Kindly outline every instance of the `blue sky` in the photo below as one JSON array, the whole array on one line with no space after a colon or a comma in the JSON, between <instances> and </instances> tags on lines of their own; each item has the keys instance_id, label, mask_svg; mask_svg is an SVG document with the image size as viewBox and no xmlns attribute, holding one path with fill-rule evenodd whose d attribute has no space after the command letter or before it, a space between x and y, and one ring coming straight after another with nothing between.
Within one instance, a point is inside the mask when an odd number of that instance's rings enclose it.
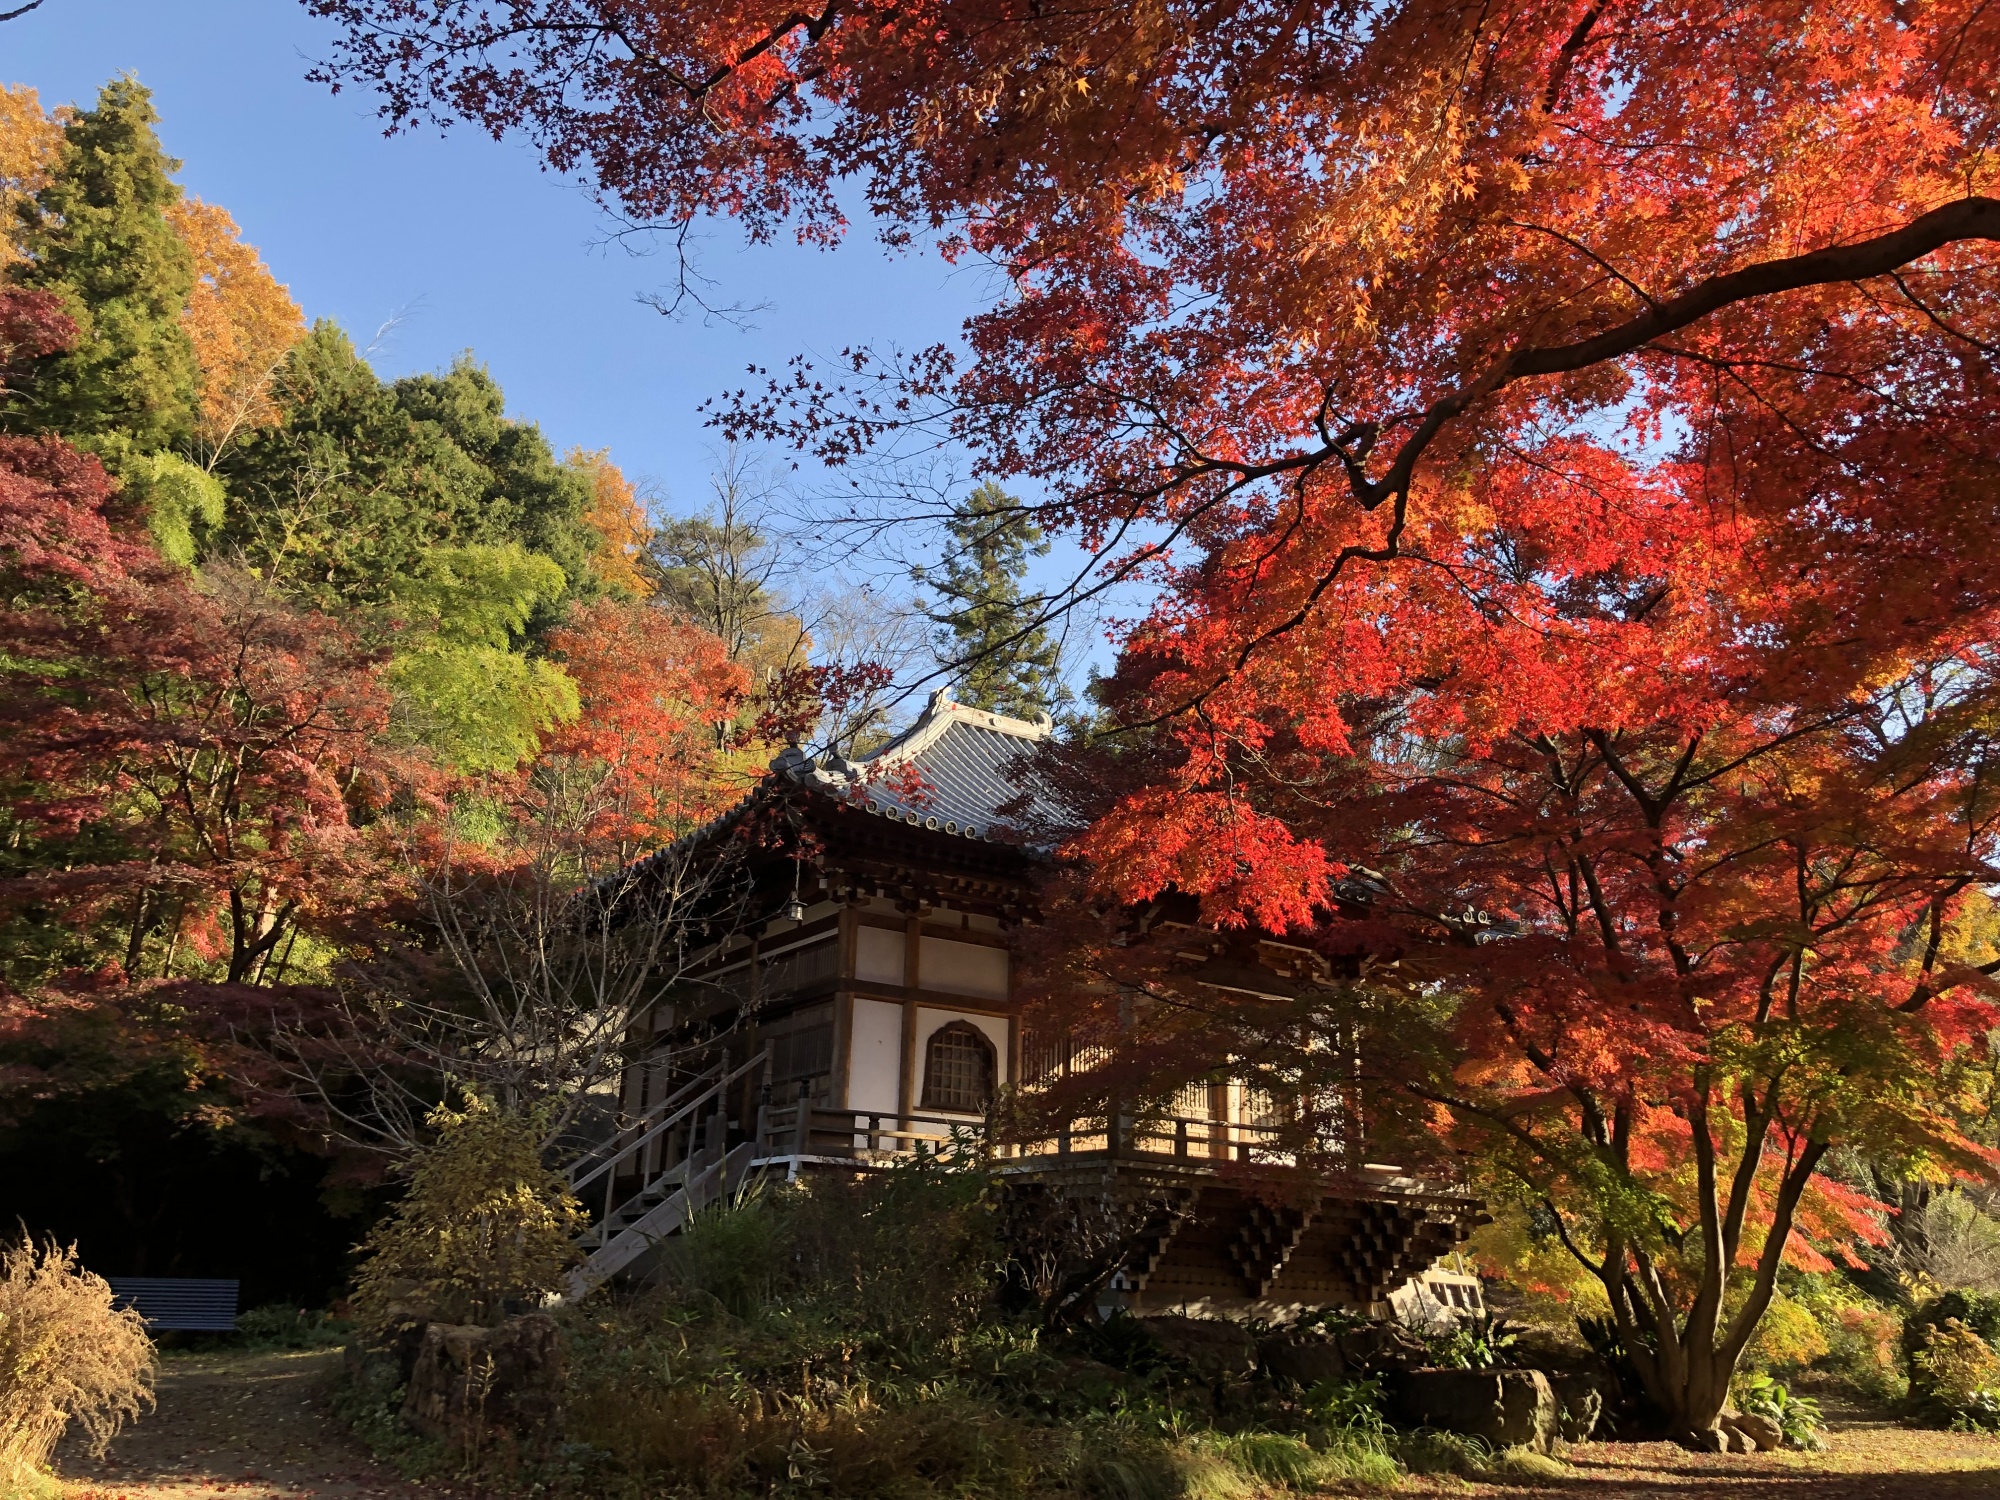
<instances>
[{"instance_id":1,"label":"blue sky","mask_svg":"<svg viewBox=\"0 0 2000 1500\"><path fill-rule=\"evenodd\" d=\"M515 415L537 420L557 446L607 447L631 475L662 485L675 510L703 503L713 439L696 411L702 400L741 381L746 364L778 365L795 353L831 354L852 343L919 345L952 338L987 286L982 271L955 272L933 256L887 257L863 226L850 245L830 254L786 244L748 249L726 225L715 229L700 254L721 301L765 305L750 330L668 320L636 299L668 281L671 265L604 244L607 223L579 187L544 173L524 143L498 143L465 128L384 138L369 100L305 82L309 62L326 51L329 32L292 0L47 0L41 10L0 27L0 81L35 86L46 105L90 99L105 80L128 69L155 92L165 146L185 162L181 180L191 193L227 208L310 317L333 316L365 347L382 324L400 316L372 359L384 376L438 368L468 348L493 369Z\"/></svg>"}]
</instances>

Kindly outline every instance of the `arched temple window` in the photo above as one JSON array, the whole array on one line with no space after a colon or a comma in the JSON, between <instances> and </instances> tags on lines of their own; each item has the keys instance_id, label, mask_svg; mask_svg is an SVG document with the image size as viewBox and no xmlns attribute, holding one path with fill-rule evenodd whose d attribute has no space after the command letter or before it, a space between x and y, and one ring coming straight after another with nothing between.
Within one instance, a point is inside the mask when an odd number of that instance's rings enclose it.
<instances>
[{"instance_id":1,"label":"arched temple window","mask_svg":"<svg viewBox=\"0 0 2000 1500\"><path fill-rule=\"evenodd\" d=\"M992 1098L995 1080L995 1050L980 1029L964 1021L953 1021L934 1032L927 1043L922 1108L951 1112L982 1113Z\"/></svg>"}]
</instances>

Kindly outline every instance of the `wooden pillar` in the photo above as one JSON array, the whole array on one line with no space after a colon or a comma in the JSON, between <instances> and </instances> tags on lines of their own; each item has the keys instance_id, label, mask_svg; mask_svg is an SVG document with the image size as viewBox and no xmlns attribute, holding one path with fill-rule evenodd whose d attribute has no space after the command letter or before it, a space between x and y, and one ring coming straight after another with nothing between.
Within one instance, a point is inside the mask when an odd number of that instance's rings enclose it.
<instances>
[{"instance_id":1,"label":"wooden pillar","mask_svg":"<svg viewBox=\"0 0 2000 1500\"><path fill-rule=\"evenodd\" d=\"M1017 992L1016 967L1013 949L1005 949L1007 956L1007 1086L1018 1094L1023 1082L1024 1042L1024 1027ZM1011 1157L1018 1154L1018 1147L1009 1144L1004 1154Z\"/></svg>"},{"instance_id":2,"label":"wooden pillar","mask_svg":"<svg viewBox=\"0 0 2000 1500\"><path fill-rule=\"evenodd\" d=\"M922 926L920 915L911 915L906 925L906 940L899 1093L900 1129L907 1131L914 1129L913 1113L917 1102L918 1044L918 1008L916 994L920 980L919 967Z\"/></svg>"},{"instance_id":3,"label":"wooden pillar","mask_svg":"<svg viewBox=\"0 0 2000 1500\"><path fill-rule=\"evenodd\" d=\"M851 1105L854 997L851 987L855 973L858 925L852 905L847 905L839 913L837 987L833 1000L833 1076L830 1082L830 1107L843 1110Z\"/></svg>"}]
</instances>

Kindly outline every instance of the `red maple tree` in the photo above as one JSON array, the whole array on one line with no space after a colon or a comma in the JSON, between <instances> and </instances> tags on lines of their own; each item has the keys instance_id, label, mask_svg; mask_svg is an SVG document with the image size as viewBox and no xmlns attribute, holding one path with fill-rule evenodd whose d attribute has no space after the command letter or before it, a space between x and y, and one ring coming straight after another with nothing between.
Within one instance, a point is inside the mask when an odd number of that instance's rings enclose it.
<instances>
[{"instance_id":1,"label":"red maple tree","mask_svg":"<svg viewBox=\"0 0 2000 1500\"><path fill-rule=\"evenodd\" d=\"M550 633L550 644L578 685L581 711L575 722L550 730L526 780L530 786L560 773L588 778L590 789L581 836L604 849L613 869L652 847L690 831L726 808L745 788L728 763L736 718L751 690L748 668L730 661L721 639L676 619L655 606L606 600L578 607L568 623Z\"/></svg>"},{"instance_id":2,"label":"red maple tree","mask_svg":"<svg viewBox=\"0 0 2000 1500\"><path fill-rule=\"evenodd\" d=\"M1092 886L1138 908L1178 895L1217 933L1259 927L1319 946L1332 964L1306 1008L1220 998L1164 956L1082 942L1072 962L1155 996L1128 1073L1164 1087L1196 1070L1259 1057L1297 1094L1395 1088L1448 1143L1489 1157L1562 1211L1655 1398L1690 1438L1709 1431L1786 1249L1853 1230L1814 1169L1834 1143L1861 1141L1934 1164L1966 1161L1937 1083L1989 1021L1977 968L1950 960L1956 906L1996 877L1989 786L1995 578L1996 106L2000 14L1970 0L1663 4L1660 0L1054 8L997 0L790 7L678 0L312 0L349 33L329 76L381 88L392 121L457 114L530 133L560 169L584 168L631 213L673 225L715 211L828 239L845 228L836 190L854 178L892 242L930 234L1005 271L1008 294L967 326L968 364L939 348L899 362L856 353L839 379L802 366L735 395L720 420L847 462L911 427L970 444L993 475L1033 474L1048 487L1038 514L1160 590L1111 691L1130 739L1076 849ZM1361 1025L1365 1077L1326 1077Z\"/></svg>"},{"instance_id":3,"label":"red maple tree","mask_svg":"<svg viewBox=\"0 0 2000 1500\"><path fill-rule=\"evenodd\" d=\"M1891 546L1858 554L1838 528L1810 524L1833 488L1807 484L1759 525L1749 493L1709 499L1709 469L1621 476L1603 455L1551 467L1546 453L1512 485L1495 473L1412 540L1421 561L1331 590L1321 619L1253 660L1191 718L1175 718L1096 780L1095 823L1074 845L1083 887L1119 896L1120 920L1102 924L1080 900L1052 935L1044 1009L1119 1053L1096 1088L1156 1099L1225 1067L1302 1103L1291 1144L1306 1151L1422 1161L1428 1129L1448 1156L1542 1205L1604 1288L1641 1378L1683 1432L1707 1430L1787 1256L1812 1267L1872 1232L1852 1197L1814 1174L1834 1146L1856 1146L1917 1175L1985 1164L1954 1118L1954 1076L1994 1026L1990 957L1953 942L1953 918L1996 877L1994 603L1989 571L1974 551L1937 555L1920 574ZM1136 719L1178 702L1205 670L1206 601L1184 595L1126 663L1117 703ZM1297 1000L1260 998L1209 971L1266 932L1319 953ZM1562 535L1579 513L1593 516L1589 537Z\"/></svg>"},{"instance_id":4,"label":"red maple tree","mask_svg":"<svg viewBox=\"0 0 2000 1500\"><path fill-rule=\"evenodd\" d=\"M391 126L461 117L529 135L558 170L585 172L636 221L680 226L703 214L733 214L763 238L789 220L811 241L845 233L840 186L854 181L892 244L934 233L947 256L987 256L1009 277L1010 294L967 326L973 364L961 375L942 347L890 370L861 353L845 389L801 367L728 413L737 431L781 430L839 462L901 425L934 422L979 448L996 473L1031 472L1055 486L1046 514L1107 545L1136 519L1206 535L1283 516L1285 486L1401 515L1420 464L1445 473L1511 433L1621 408L1632 388L1692 361L1729 380L1766 370L1758 335L1769 304L1951 342L1954 307L1989 275L1978 244L2000 235L2000 202L1990 196L1999 21L1974 0L1863 0L1834 14L1780 0L1749 5L1539 0L1473 7L1444 3L1057 8L1000 0L788 6L749 0L308 0L345 32L325 79L377 89ZM1815 352L1815 367L1844 379L1854 368Z\"/></svg>"},{"instance_id":5,"label":"red maple tree","mask_svg":"<svg viewBox=\"0 0 2000 1500\"><path fill-rule=\"evenodd\" d=\"M302 927L333 928L375 904L385 856L366 824L414 767L384 748L388 694L377 674L378 659L335 620L295 612L248 580L217 571L203 584L149 546L99 462L52 439L0 438L0 653L7 663L0 719L17 872L0 885L6 903L54 912L76 932L119 930L115 959L132 981L175 973L241 984L275 976L286 945Z\"/></svg>"}]
</instances>

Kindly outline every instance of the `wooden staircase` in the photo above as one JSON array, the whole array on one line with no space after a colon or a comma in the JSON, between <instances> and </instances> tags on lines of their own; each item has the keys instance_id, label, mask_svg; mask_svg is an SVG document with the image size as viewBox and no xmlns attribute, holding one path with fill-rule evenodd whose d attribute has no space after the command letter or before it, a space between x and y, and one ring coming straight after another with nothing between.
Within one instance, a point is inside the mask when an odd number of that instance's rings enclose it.
<instances>
[{"instance_id":1,"label":"wooden staircase","mask_svg":"<svg viewBox=\"0 0 2000 1500\"><path fill-rule=\"evenodd\" d=\"M663 1175L622 1206L616 1218L597 1225L582 1238L589 1254L569 1277L568 1296L573 1300L631 1265L663 1239L684 1229L701 1210L745 1185L761 1149L754 1139L725 1150L721 1146L689 1158L676 1173L676 1183Z\"/></svg>"},{"instance_id":2,"label":"wooden staircase","mask_svg":"<svg viewBox=\"0 0 2000 1500\"><path fill-rule=\"evenodd\" d=\"M769 1064L768 1051L731 1071L725 1061L681 1086L606 1144L582 1156L564 1172L571 1193L588 1202L603 1194L596 1220L576 1241L586 1257L569 1277L568 1296L574 1299L634 1264L659 1241L686 1228L700 1211L747 1184L757 1161L766 1154L760 1133L733 1146L728 1143L727 1103L730 1090ZM677 1159L655 1171L648 1163L663 1156ZM636 1175L638 1188L619 1193Z\"/></svg>"}]
</instances>

